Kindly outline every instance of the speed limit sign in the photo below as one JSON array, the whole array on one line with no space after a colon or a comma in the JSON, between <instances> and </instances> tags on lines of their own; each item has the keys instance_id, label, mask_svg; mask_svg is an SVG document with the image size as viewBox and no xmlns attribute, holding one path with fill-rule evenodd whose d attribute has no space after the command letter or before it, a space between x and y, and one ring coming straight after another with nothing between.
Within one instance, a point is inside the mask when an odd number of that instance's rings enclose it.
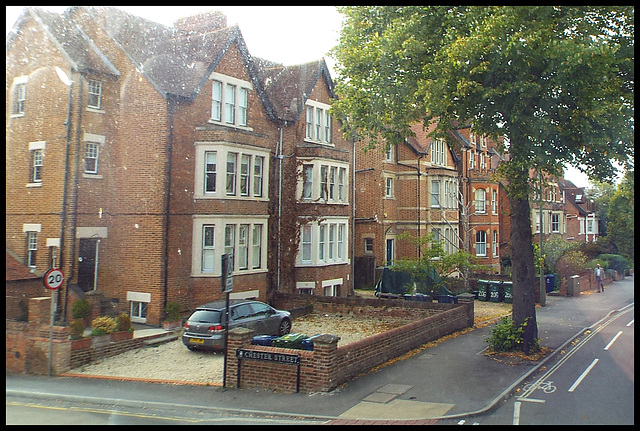
<instances>
[{"instance_id":1,"label":"speed limit sign","mask_svg":"<svg viewBox=\"0 0 640 431\"><path fill-rule=\"evenodd\" d=\"M44 284L47 289L53 290L57 290L64 281L64 275L60 269L55 268L47 271L44 276Z\"/></svg>"}]
</instances>

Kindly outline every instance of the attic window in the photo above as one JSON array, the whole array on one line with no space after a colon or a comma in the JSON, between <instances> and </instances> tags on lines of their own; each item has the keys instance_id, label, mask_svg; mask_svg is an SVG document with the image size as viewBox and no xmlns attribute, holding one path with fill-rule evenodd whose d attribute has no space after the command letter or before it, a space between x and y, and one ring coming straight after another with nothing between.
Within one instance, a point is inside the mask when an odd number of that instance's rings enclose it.
<instances>
[{"instance_id":1,"label":"attic window","mask_svg":"<svg viewBox=\"0 0 640 431\"><path fill-rule=\"evenodd\" d=\"M216 73L211 75L212 81L212 106L210 122L217 123L221 123L232 126L244 127L248 127L249 91L253 85L249 82Z\"/></svg>"},{"instance_id":2,"label":"attic window","mask_svg":"<svg viewBox=\"0 0 640 431\"><path fill-rule=\"evenodd\" d=\"M305 140L317 143L330 144L331 142L331 117L329 113L330 105L315 101L308 100L306 106L306 131Z\"/></svg>"}]
</instances>

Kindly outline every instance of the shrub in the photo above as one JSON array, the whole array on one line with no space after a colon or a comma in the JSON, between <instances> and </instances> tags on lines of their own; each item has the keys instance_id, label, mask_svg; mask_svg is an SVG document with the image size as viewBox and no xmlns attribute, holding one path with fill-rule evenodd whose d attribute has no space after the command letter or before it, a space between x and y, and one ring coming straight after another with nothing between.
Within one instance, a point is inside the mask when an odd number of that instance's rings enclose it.
<instances>
[{"instance_id":1,"label":"shrub","mask_svg":"<svg viewBox=\"0 0 640 431\"><path fill-rule=\"evenodd\" d=\"M164 321L171 322L177 321L181 320L180 311L181 313L181 306L179 303L175 302L168 302L165 308L166 316L166 320Z\"/></svg>"},{"instance_id":2,"label":"shrub","mask_svg":"<svg viewBox=\"0 0 640 431\"><path fill-rule=\"evenodd\" d=\"M106 316L101 316L94 319L91 323L92 331L92 335L97 336L106 334L114 332L116 328L116 322L113 318Z\"/></svg>"},{"instance_id":3,"label":"shrub","mask_svg":"<svg viewBox=\"0 0 640 431\"><path fill-rule=\"evenodd\" d=\"M91 310L91 306L89 302L85 299L81 299L74 302L71 309L71 314L73 319L82 319L90 315Z\"/></svg>"},{"instance_id":4,"label":"shrub","mask_svg":"<svg viewBox=\"0 0 640 431\"><path fill-rule=\"evenodd\" d=\"M602 254L598 256L598 260L603 260L607 261L608 265L607 264L607 269L612 269L618 272L618 274L623 275L624 271L628 264L627 259L620 255L614 254Z\"/></svg>"},{"instance_id":5,"label":"shrub","mask_svg":"<svg viewBox=\"0 0 640 431\"><path fill-rule=\"evenodd\" d=\"M130 316L126 313L122 313L117 316L116 321L116 332L126 331L131 332L133 331L133 328Z\"/></svg>"},{"instance_id":6,"label":"shrub","mask_svg":"<svg viewBox=\"0 0 640 431\"><path fill-rule=\"evenodd\" d=\"M74 319L70 322L69 327L69 335L72 340L75 340L83 338L85 328L82 319Z\"/></svg>"},{"instance_id":7,"label":"shrub","mask_svg":"<svg viewBox=\"0 0 640 431\"><path fill-rule=\"evenodd\" d=\"M509 316L503 318L501 323L497 324L495 328L492 329L491 336L485 339L491 349L496 352L507 352L520 350L520 347L522 343L522 333L524 332L524 328L527 324L528 318L523 325L518 328ZM534 344L531 349L533 352L539 350L538 339L534 339Z\"/></svg>"}]
</instances>

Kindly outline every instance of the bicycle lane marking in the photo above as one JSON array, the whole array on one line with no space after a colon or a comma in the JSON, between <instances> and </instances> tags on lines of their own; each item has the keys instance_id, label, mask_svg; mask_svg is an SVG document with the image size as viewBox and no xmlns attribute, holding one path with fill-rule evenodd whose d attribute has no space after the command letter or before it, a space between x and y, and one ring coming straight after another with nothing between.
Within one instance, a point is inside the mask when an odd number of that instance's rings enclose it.
<instances>
[{"instance_id":1,"label":"bicycle lane marking","mask_svg":"<svg viewBox=\"0 0 640 431\"><path fill-rule=\"evenodd\" d=\"M595 325L598 328L591 330L587 330L585 333L585 337L572 347L570 351L537 380L533 383L525 386L524 392L518 399L518 401L526 401L531 399L527 398L537 389L543 389L545 393L552 393L556 388L551 385L553 381L547 381L547 379L592 338L599 332L619 317L621 316L629 310L628 306L623 308L622 313L607 317L605 323L597 323L591 326L592 329ZM540 402L540 400L535 401Z\"/></svg>"},{"instance_id":2,"label":"bicycle lane marking","mask_svg":"<svg viewBox=\"0 0 640 431\"><path fill-rule=\"evenodd\" d=\"M597 358L592 361L592 362L578 378L569 389L568 392L573 392L577 386L578 386L591 370L597 363L600 360Z\"/></svg>"}]
</instances>

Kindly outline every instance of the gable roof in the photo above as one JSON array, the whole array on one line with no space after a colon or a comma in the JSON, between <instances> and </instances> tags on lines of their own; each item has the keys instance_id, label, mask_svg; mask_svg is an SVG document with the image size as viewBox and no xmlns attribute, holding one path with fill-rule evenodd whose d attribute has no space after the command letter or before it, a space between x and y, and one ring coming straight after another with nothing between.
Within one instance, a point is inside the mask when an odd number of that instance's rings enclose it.
<instances>
[{"instance_id":1,"label":"gable roof","mask_svg":"<svg viewBox=\"0 0 640 431\"><path fill-rule=\"evenodd\" d=\"M15 31L7 40L7 52L15 39L22 23L30 16L37 20L72 65L80 72L93 72L118 76L119 72L104 53L91 40L82 28L90 24L77 18L86 11L92 22L101 28L121 51L127 56L138 71L143 74L165 99L171 95L189 100L197 96L213 71L233 44L237 46L247 66L249 75L270 117L276 121L293 122L297 121L312 90L321 77L327 84L331 97L335 98L334 85L324 59L299 65L289 66L251 57L238 26L226 27L226 18L223 25L206 25L199 27L169 27L131 14L113 7L74 6L66 10L62 15L44 11L38 8L27 8L14 27Z\"/></svg>"},{"instance_id":2,"label":"gable roof","mask_svg":"<svg viewBox=\"0 0 640 431\"><path fill-rule=\"evenodd\" d=\"M45 11L39 8L27 7L23 11L6 40L6 47L7 53L18 37L21 28L29 19L33 19L43 30L51 41L59 50L62 55L69 63L72 68L81 73L94 73L111 76L119 76L120 72L109 60L106 56L74 22L68 18L73 8L68 9L62 15Z\"/></svg>"},{"instance_id":3,"label":"gable roof","mask_svg":"<svg viewBox=\"0 0 640 431\"><path fill-rule=\"evenodd\" d=\"M324 58L320 60L292 66L288 66L255 57L260 82L274 110L275 117L279 120L289 122L296 122L303 110L306 102L313 89L319 80L323 78L327 84L331 98L335 98L334 85Z\"/></svg>"}]
</instances>

